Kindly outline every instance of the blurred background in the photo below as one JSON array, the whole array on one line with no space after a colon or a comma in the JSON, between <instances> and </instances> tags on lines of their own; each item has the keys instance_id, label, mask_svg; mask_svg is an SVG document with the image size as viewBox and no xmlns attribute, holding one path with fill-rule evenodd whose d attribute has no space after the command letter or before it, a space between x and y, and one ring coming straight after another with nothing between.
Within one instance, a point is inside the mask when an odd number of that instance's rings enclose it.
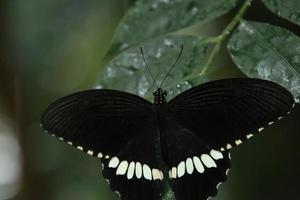
<instances>
[{"instance_id":1,"label":"blurred background","mask_svg":"<svg viewBox=\"0 0 300 200\"><path fill-rule=\"evenodd\" d=\"M0 181L0 200L10 199L15 200L105 200L118 199L116 195L110 191L108 186L102 177L100 163L97 159L88 156L74 149L54 138L44 134L39 125L39 117L47 105L55 99L72 92L93 87L96 81L97 74L103 65L102 58L109 46L109 42L119 21L133 2L129 0L54 0L50 1L42 0L10 0L0 2ZM224 200L248 200L256 199L260 200L299 199L300 157L300 107L298 104L293 112L283 120L267 129L259 136L236 149L232 153L233 160L229 180L221 186L220 193L215 199ZM300 37L300 32L299 28L271 14L260 2L256 1L248 11L246 19L264 21L282 26L287 27ZM230 60L224 48L216 61L218 68L213 70L210 75L212 79L237 76L243 76ZM215 34L221 31L231 18L236 10L203 26L195 26L185 31L193 33Z\"/></svg>"}]
</instances>

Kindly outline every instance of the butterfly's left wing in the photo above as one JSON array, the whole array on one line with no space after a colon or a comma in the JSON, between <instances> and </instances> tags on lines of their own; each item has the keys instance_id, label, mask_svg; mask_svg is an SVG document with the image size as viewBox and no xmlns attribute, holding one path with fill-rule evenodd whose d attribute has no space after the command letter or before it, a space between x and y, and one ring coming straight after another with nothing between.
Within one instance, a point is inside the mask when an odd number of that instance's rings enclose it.
<instances>
[{"instance_id":1,"label":"butterfly's left wing","mask_svg":"<svg viewBox=\"0 0 300 200\"><path fill-rule=\"evenodd\" d=\"M200 138L199 138L197 134L178 123L175 117L172 113L168 113L165 122L164 120L163 139L164 142L162 146L163 157L169 171L169 178L176 200L205 200L209 197L216 196L219 185L226 180L228 171L230 167L230 161L229 152L226 151L222 152L212 148L207 142Z\"/></svg>"},{"instance_id":2,"label":"butterfly's left wing","mask_svg":"<svg viewBox=\"0 0 300 200\"><path fill-rule=\"evenodd\" d=\"M269 81L254 79L224 79L203 84L186 91L179 95L168 103L169 112L167 115L165 125L165 145L163 145L164 157L169 168L169 175L172 181L172 186L177 200L205 200L210 196L216 196L218 185L226 179L227 172L230 166L229 149L240 144L262 130L265 127L280 119L292 109L294 102L292 95L286 89L279 85Z\"/></svg>"},{"instance_id":3,"label":"butterfly's left wing","mask_svg":"<svg viewBox=\"0 0 300 200\"><path fill-rule=\"evenodd\" d=\"M155 153L158 135L158 128L154 112L151 103L138 96L115 90L100 89L102 90L89 90L75 93L64 97L50 104L42 116L41 121L42 127L48 132L69 144L89 154L102 159L103 169L103 174L109 183L112 190L118 192L124 200L159 200L161 192L161 181L163 176L159 167L159 163Z\"/></svg>"}]
</instances>

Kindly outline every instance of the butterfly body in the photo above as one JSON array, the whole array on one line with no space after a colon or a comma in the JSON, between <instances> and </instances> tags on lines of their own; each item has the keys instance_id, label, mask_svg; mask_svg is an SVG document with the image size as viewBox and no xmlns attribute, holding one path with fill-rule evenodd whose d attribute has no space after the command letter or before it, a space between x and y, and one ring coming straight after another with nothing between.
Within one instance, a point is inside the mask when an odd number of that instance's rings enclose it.
<instances>
[{"instance_id":1,"label":"butterfly body","mask_svg":"<svg viewBox=\"0 0 300 200\"><path fill-rule=\"evenodd\" d=\"M103 175L109 183L112 190L120 194L122 200L161 200L166 187L172 189L176 200L206 200L209 196L216 196L219 185L226 180L230 164L229 150L239 145L260 132L266 127L288 114L295 104L292 95L283 87L270 81L238 78L239 79L227 79L209 82L187 90L168 102L166 100L166 92L159 87L154 93L154 104L135 95L120 91L107 89L89 90L72 94L57 100L48 107L42 116L41 121L42 126L47 132L54 133L58 138L87 153L101 159L103 168Z\"/></svg>"}]
</instances>

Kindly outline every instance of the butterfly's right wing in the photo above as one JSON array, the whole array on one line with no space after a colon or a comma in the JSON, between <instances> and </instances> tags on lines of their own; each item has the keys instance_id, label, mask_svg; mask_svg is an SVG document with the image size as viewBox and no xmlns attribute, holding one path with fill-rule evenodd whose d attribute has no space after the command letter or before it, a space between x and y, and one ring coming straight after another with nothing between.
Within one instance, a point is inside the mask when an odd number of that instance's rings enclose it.
<instances>
[{"instance_id":1,"label":"butterfly's right wing","mask_svg":"<svg viewBox=\"0 0 300 200\"><path fill-rule=\"evenodd\" d=\"M66 96L50 104L42 116L41 121L41 125L48 133L53 134L60 139L73 146L89 154L102 159L103 174L109 183L112 190L117 192L122 196L122 200L156 200L160 199L162 174L156 156L156 149L158 134L158 128L154 112L151 103L138 96L115 90L99 89L79 92Z\"/></svg>"},{"instance_id":2,"label":"butterfly's right wing","mask_svg":"<svg viewBox=\"0 0 300 200\"><path fill-rule=\"evenodd\" d=\"M122 200L161 200L163 188L162 182L164 178L160 163L160 161L157 156L159 152L157 152L159 134L157 125L156 120L147 120L147 123L140 129L140 133L130 140L121 150L118 154L109 159L103 160L103 176L106 178L110 185L111 189L120 195Z\"/></svg>"}]
</instances>

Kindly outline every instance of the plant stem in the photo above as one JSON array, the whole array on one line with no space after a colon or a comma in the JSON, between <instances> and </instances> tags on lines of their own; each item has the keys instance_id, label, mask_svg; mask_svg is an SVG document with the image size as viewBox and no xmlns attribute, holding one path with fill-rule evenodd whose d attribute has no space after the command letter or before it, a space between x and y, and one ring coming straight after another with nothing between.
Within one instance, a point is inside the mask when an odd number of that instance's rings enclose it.
<instances>
[{"instance_id":1,"label":"plant stem","mask_svg":"<svg viewBox=\"0 0 300 200\"><path fill-rule=\"evenodd\" d=\"M214 46L208 58L206 63L199 74L197 75L200 76L200 77L207 73L207 72L213 61L215 57L219 51L221 47L221 45L224 40L233 30L240 22L242 18L247 10L247 9L251 4L253 0L245 0L245 2L244 2L235 16L232 20L226 27L219 36L216 37L216 41Z\"/></svg>"}]
</instances>

